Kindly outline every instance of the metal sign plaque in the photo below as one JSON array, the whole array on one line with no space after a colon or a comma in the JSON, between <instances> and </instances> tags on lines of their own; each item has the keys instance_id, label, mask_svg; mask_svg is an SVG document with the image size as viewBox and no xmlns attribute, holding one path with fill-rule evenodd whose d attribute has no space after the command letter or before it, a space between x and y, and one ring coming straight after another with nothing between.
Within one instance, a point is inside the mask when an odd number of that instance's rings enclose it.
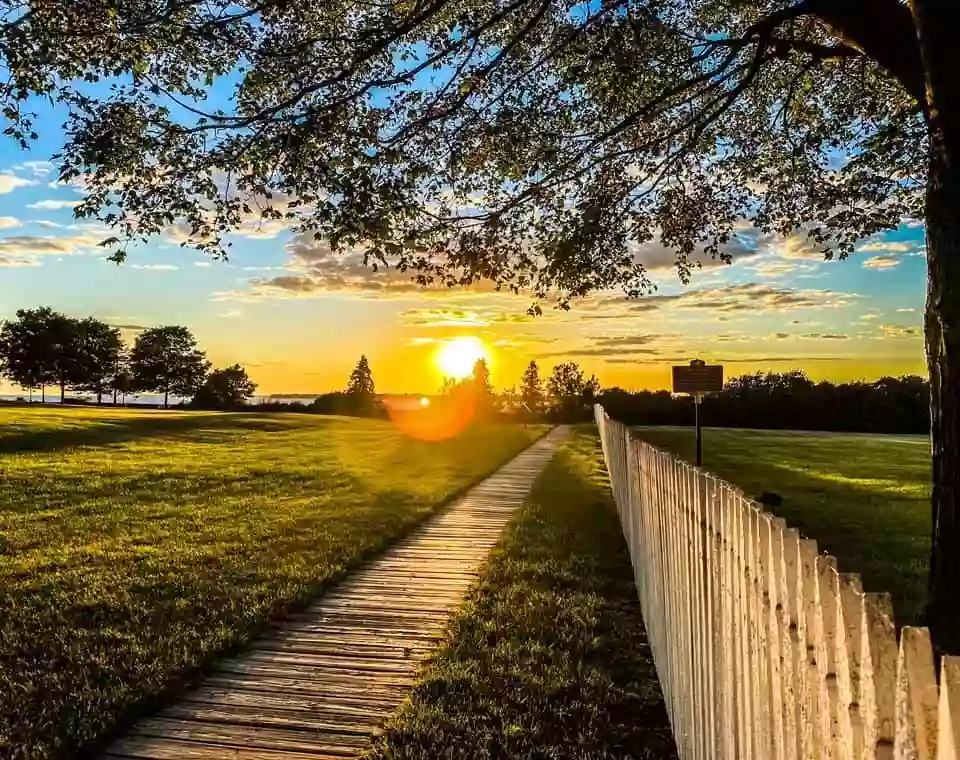
<instances>
[{"instance_id":1,"label":"metal sign plaque","mask_svg":"<svg viewBox=\"0 0 960 760\"><path fill-rule=\"evenodd\" d=\"M707 365L704 361L694 360L687 366L676 366L672 367L673 387L673 392L693 395L711 392L721 391L723 387L723 365Z\"/></svg>"}]
</instances>

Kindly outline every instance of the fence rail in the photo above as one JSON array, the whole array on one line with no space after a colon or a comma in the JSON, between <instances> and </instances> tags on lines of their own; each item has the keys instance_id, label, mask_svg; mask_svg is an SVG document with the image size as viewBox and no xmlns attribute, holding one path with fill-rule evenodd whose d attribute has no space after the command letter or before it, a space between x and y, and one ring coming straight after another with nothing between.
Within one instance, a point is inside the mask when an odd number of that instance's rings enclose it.
<instances>
[{"instance_id":1,"label":"fence rail","mask_svg":"<svg viewBox=\"0 0 960 760\"><path fill-rule=\"evenodd\" d=\"M727 483L641 441L597 406L595 412L605 459L632 562L647 631L681 760L953 760L960 757L960 658L943 657L938 686L928 629L905 627L897 639L889 594L864 592L858 575L839 572L835 557L819 553L816 541L808 540Z\"/></svg>"}]
</instances>

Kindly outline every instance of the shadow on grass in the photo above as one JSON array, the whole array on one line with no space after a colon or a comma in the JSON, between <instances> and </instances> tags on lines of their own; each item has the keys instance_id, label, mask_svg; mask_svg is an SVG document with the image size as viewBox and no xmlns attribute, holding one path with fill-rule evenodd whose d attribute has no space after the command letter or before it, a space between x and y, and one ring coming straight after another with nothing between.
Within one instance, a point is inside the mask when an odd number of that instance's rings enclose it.
<instances>
[{"instance_id":1,"label":"shadow on grass","mask_svg":"<svg viewBox=\"0 0 960 760\"><path fill-rule=\"evenodd\" d=\"M101 420L82 426L27 431L5 432L0 426L0 453L52 452L65 449L87 446L106 446L149 437L182 437L198 443L220 443L224 433L239 432L276 432L289 430L293 423L273 417L233 413L211 414L190 414L173 411L167 416L157 415ZM322 425L326 422L316 418L310 420Z\"/></svg>"}]
</instances>

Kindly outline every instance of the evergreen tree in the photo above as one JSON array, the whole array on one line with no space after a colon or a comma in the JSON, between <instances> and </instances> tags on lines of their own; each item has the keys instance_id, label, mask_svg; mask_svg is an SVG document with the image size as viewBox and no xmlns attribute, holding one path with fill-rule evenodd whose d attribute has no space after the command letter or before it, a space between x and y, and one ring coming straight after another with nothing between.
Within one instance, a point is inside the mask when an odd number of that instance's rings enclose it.
<instances>
[{"instance_id":1,"label":"evergreen tree","mask_svg":"<svg viewBox=\"0 0 960 760\"><path fill-rule=\"evenodd\" d=\"M362 355L351 373L345 393L347 408L354 414L365 416L372 416L378 413L380 408L379 402L376 396L375 386L370 365L365 355Z\"/></svg>"},{"instance_id":2,"label":"evergreen tree","mask_svg":"<svg viewBox=\"0 0 960 760\"><path fill-rule=\"evenodd\" d=\"M544 400L544 388L539 373L539 366L535 360L531 360L524 372L521 384L521 402L525 410L532 415L538 415L543 412Z\"/></svg>"}]
</instances>

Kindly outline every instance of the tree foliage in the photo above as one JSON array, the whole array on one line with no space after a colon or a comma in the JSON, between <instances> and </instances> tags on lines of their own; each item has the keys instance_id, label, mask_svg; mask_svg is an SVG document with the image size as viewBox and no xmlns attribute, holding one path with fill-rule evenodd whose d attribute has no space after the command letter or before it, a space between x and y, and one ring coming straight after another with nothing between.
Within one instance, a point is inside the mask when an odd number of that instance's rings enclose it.
<instances>
[{"instance_id":1,"label":"tree foliage","mask_svg":"<svg viewBox=\"0 0 960 760\"><path fill-rule=\"evenodd\" d=\"M347 387L341 399L334 397L329 400L331 407L337 409L337 413L342 413L360 416L378 416L382 411L375 389L375 385L371 369L366 355L361 355L349 378Z\"/></svg>"},{"instance_id":2,"label":"tree foliage","mask_svg":"<svg viewBox=\"0 0 960 760\"><path fill-rule=\"evenodd\" d=\"M204 353L197 348L196 340L188 328L181 326L163 326L146 329L137 337L130 356L130 366L136 390L163 394L164 406L168 406L170 395L188 398L196 394L205 380L209 366Z\"/></svg>"},{"instance_id":3,"label":"tree foliage","mask_svg":"<svg viewBox=\"0 0 960 760\"><path fill-rule=\"evenodd\" d=\"M799 370L781 373L756 373L729 378L722 392L707 395L701 403L701 420L706 426L874 433L923 434L929 432L929 384L919 376L885 377L875 382L832 383L827 381L814 382ZM630 392L617 388L602 390L597 398L611 416L631 425L693 425L694 413L691 399L672 395L667 391L648 391Z\"/></svg>"},{"instance_id":4,"label":"tree foliage","mask_svg":"<svg viewBox=\"0 0 960 760\"><path fill-rule=\"evenodd\" d=\"M543 385L539 373L539 366L535 360L531 360L524 372L521 382L520 402L530 415L537 415L542 411L545 399Z\"/></svg>"},{"instance_id":5,"label":"tree foliage","mask_svg":"<svg viewBox=\"0 0 960 760\"><path fill-rule=\"evenodd\" d=\"M574 421L590 418L592 405L599 388L599 382L595 376L586 377L583 371L576 362L571 361L555 365L546 383L551 416L560 421Z\"/></svg>"},{"instance_id":6,"label":"tree foliage","mask_svg":"<svg viewBox=\"0 0 960 760\"><path fill-rule=\"evenodd\" d=\"M124 348L124 344L119 329L93 317L87 317L76 322L78 359L71 375L70 383L73 388L94 393L100 401L104 392L110 389L111 380L116 376Z\"/></svg>"},{"instance_id":7,"label":"tree foliage","mask_svg":"<svg viewBox=\"0 0 960 760\"><path fill-rule=\"evenodd\" d=\"M361 5L349 0L180 0L161 11L152 5L80 0L67 4L35 4L0 27L0 52L10 73L0 92L11 134L28 142L36 127L22 99L43 92L69 104L68 143L60 158L64 180L84 175L88 198L78 211L119 225L120 241L183 224L198 246L220 252L223 233L252 216L281 217L338 247L362 244L369 260L409 267L419 278L468 283L478 277L563 297L617 285L634 294L648 285L631 247L657 237L675 251L682 271L695 249L720 255L744 219L764 229L808 230L827 252L847 252L857 238L921 214L926 167L923 72L914 18L899 0L809 0L742 3L731 0L607 0L582 6L559 0L441 0ZM232 88L232 99L207 100L209 87ZM109 80L111 88L94 91L82 80Z\"/></svg>"},{"instance_id":8,"label":"tree foliage","mask_svg":"<svg viewBox=\"0 0 960 760\"><path fill-rule=\"evenodd\" d=\"M192 400L192 405L205 409L232 410L242 407L247 400L253 396L258 386L249 377L245 369L238 364L226 368L216 369L209 373Z\"/></svg>"},{"instance_id":9,"label":"tree foliage","mask_svg":"<svg viewBox=\"0 0 960 760\"><path fill-rule=\"evenodd\" d=\"M106 383L116 367L123 345L119 330L93 317L76 319L55 311L48 307L17 310L15 320L6 322L0 332L0 353L3 357L3 369L6 377L20 386L31 389L48 385L59 385L62 402L68 388L97 393L99 400Z\"/></svg>"}]
</instances>

